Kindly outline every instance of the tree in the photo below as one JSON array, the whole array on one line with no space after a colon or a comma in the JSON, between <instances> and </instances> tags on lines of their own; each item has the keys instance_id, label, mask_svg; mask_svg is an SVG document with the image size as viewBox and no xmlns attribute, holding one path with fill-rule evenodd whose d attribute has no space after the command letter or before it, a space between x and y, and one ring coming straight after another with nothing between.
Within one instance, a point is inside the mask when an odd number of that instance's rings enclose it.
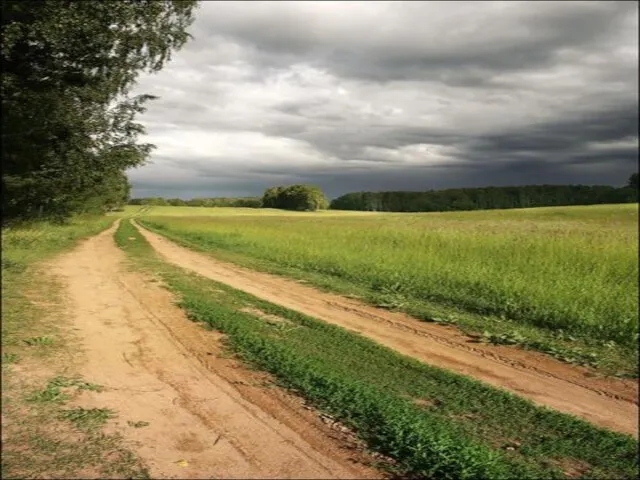
<instances>
[{"instance_id":1,"label":"tree","mask_svg":"<svg viewBox=\"0 0 640 480\"><path fill-rule=\"evenodd\" d=\"M266 190L262 199L262 208L276 208L289 210L308 211L315 211L321 209L326 209L328 206L328 202L323 192L319 187L312 185L296 185L272 187Z\"/></svg>"},{"instance_id":2,"label":"tree","mask_svg":"<svg viewBox=\"0 0 640 480\"><path fill-rule=\"evenodd\" d=\"M285 187L279 186L277 187L273 187L266 189L262 198L262 208L278 208L278 199L280 194Z\"/></svg>"},{"instance_id":3,"label":"tree","mask_svg":"<svg viewBox=\"0 0 640 480\"><path fill-rule=\"evenodd\" d=\"M629 178L627 185L628 188L630 188L638 190L639 186L638 173L633 173Z\"/></svg>"},{"instance_id":4,"label":"tree","mask_svg":"<svg viewBox=\"0 0 640 480\"><path fill-rule=\"evenodd\" d=\"M62 218L83 209L82 202L103 188L122 183L118 174L144 163L153 146L136 142L145 129L134 120L153 96L145 95L131 97L129 93L139 73L159 71L170 58L171 53L188 40L186 29L191 22L196 1L145 1L91 2L67 0L41 0L37 2L6 0L2 6L1 32L3 41L2 58L3 74L0 89L2 96L2 155L3 219L37 216L41 215Z\"/></svg>"},{"instance_id":5,"label":"tree","mask_svg":"<svg viewBox=\"0 0 640 480\"><path fill-rule=\"evenodd\" d=\"M73 211L81 213L89 213L102 214L108 211L118 210L129 202L130 186L129 182L126 176L123 172L115 172L114 174L105 176L101 182L97 183L91 191L75 197L71 205Z\"/></svg>"}]
</instances>

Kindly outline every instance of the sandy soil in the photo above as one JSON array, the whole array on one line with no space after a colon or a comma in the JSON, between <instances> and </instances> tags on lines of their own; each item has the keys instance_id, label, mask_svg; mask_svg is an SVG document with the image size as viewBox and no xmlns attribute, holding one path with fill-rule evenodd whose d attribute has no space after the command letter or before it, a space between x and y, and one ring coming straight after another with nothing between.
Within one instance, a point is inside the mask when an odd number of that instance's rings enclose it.
<instances>
[{"instance_id":1,"label":"sandy soil","mask_svg":"<svg viewBox=\"0 0 640 480\"><path fill-rule=\"evenodd\" d=\"M107 428L121 432L149 467L152 478L375 478L382 475L360 463L367 459L347 433L329 425L299 399L276 387L266 388L267 375L246 370L237 362L221 355L220 334L206 331L200 326L188 320L170 293L148 277L127 269L125 256L112 239L115 227L85 241L74 250L49 263L50 268L65 283L69 311L87 360L80 372L87 380L107 387L104 392L84 392L77 402L84 407L112 408L118 416ZM134 428L128 422L149 422L148 426Z\"/></svg>"},{"instance_id":2,"label":"sandy soil","mask_svg":"<svg viewBox=\"0 0 640 480\"><path fill-rule=\"evenodd\" d=\"M276 304L343 327L368 337L403 354L414 357L429 364L470 376L527 398L538 404L581 417L599 426L638 436L638 385L635 381L598 376L588 369L562 363L542 354L510 347L474 343L455 328L422 322L403 314L375 308L354 300L323 292L290 279L253 271L231 264L219 261L212 257L180 246L137 225L144 236L166 261Z\"/></svg>"}]
</instances>

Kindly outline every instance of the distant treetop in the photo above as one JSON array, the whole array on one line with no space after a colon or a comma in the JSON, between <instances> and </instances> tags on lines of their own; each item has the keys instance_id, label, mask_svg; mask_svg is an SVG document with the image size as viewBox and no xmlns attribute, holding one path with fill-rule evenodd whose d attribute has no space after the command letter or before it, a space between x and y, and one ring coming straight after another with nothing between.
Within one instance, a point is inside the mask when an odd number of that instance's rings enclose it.
<instances>
[{"instance_id":1,"label":"distant treetop","mask_svg":"<svg viewBox=\"0 0 640 480\"><path fill-rule=\"evenodd\" d=\"M262 208L273 208L289 210L306 211L315 211L321 209L326 209L328 206L328 202L324 194L320 188L314 185L298 184L299 185L282 186L272 187L266 190L262 198Z\"/></svg>"}]
</instances>

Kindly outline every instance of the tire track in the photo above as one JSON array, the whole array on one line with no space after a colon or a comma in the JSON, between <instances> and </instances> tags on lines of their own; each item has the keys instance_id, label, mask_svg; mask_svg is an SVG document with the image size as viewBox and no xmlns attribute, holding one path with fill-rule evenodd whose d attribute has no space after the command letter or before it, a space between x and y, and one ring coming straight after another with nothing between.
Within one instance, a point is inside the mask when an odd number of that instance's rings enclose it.
<instances>
[{"instance_id":1,"label":"tire track","mask_svg":"<svg viewBox=\"0 0 640 480\"><path fill-rule=\"evenodd\" d=\"M242 369L235 361L219 358L221 333L203 331L201 327L188 320L170 293L140 273L128 271L124 268L126 258L112 238L117 224L73 249L49 264L66 286L70 314L82 340L86 360L81 372L82 376L107 388L101 392L84 392L78 401L85 408L111 408L118 413L117 422L109 425L135 445L133 449L149 467L152 478L379 478L381 473L357 463L357 454L348 450L351 445L334 436L328 426L323 430L320 419L289 394L276 388L236 388L229 379L240 379L247 385L255 384L256 374ZM146 421L146 428L126 428L127 421Z\"/></svg>"}]
</instances>

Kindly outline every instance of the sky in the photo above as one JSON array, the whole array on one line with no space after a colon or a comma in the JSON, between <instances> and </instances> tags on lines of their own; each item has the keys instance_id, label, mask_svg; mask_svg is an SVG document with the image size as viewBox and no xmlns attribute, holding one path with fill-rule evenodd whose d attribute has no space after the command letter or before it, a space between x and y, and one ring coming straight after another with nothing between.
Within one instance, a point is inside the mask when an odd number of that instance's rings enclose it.
<instances>
[{"instance_id":1,"label":"sky","mask_svg":"<svg viewBox=\"0 0 640 480\"><path fill-rule=\"evenodd\" d=\"M270 186L303 183L318 184L330 198L352 191L421 190L464 187L567 183L623 185L638 166L638 3L629 1L487 2L383 2L226 2L202 1L195 13L195 21L189 30L193 37L159 73L141 76L135 91L159 96L139 119L148 132L141 140L157 145L147 164L129 172L133 197L259 196Z\"/></svg>"}]
</instances>

